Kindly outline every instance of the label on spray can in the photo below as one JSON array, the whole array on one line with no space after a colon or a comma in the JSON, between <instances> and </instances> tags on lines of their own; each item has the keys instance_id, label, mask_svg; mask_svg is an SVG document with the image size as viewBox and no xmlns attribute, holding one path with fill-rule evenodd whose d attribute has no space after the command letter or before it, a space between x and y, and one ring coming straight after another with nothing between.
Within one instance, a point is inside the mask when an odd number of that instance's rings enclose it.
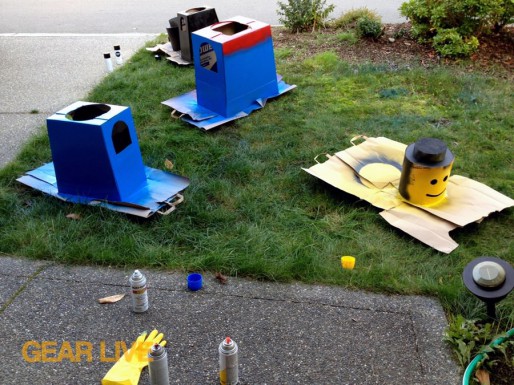
<instances>
[{"instance_id":1,"label":"label on spray can","mask_svg":"<svg viewBox=\"0 0 514 385\"><path fill-rule=\"evenodd\" d=\"M147 311L149 306L148 296L147 291L146 278L139 270L135 270L129 280L131 288L131 292L133 311L138 313Z\"/></svg>"},{"instance_id":2,"label":"label on spray can","mask_svg":"<svg viewBox=\"0 0 514 385\"><path fill-rule=\"evenodd\" d=\"M220 385L234 385L238 384L239 380L238 371L238 347L236 343L229 336L220 343L219 348L220 377Z\"/></svg>"},{"instance_id":3,"label":"label on spray can","mask_svg":"<svg viewBox=\"0 0 514 385\"><path fill-rule=\"evenodd\" d=\"M115 45L114 48L115 57L116 63L117 65L121 65L123 63L123 59L122 57L120 45Z\"/></svg>"},{"instance_id":4,"label":"label on spray can","mask_svg":"<svg viewBox=\"0 0 514 385\"><path fill-rule=\"evenodd\" d=\"M162 346L158 344L154 344L151 348L148 355L149 363L149 369L150 385L169 385L169 377L167 356L167 352Z\"/></svg>"}]
</instances>

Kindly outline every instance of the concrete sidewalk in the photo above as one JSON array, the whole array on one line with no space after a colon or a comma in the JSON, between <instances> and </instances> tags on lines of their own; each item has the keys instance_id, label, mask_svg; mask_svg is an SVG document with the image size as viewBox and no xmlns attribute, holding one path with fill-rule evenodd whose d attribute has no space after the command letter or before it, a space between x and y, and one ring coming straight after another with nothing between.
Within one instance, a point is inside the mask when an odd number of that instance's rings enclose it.
<instances>
[{"instance_id":1,"label":"concrete sidewalk","mask_svg":"<svg viewBox=\"0 0 514 385\"><path fill-rule=\"evenodd\" d=\"M226 335L231 336L240 346L240 384L255 384L450 385L459 383L458 369L441 338L447 323L440 305L433 299L417 296L386 296L346 290L342 288L316 285L266 283L232 277L222 286L212 274L204 274L204 288L197 292L187 291L186 273L178 273L143 270L149 282L150 310L142 315L131 312L129 295L116 304L100 305L96 299L116 294L128 293L128 278L133 270L89 267L68 267L54 263L2 256L0 260L0 297L2 309L0 327L0 379L2 384L98 384L114 362L104 362L114 358L114 347L122 341L129 346L142 331L155 328L164 333L168 343L170 382L178 384L219 384L217 346ZM59 362L27 362L22 355L26 341L56 341L49 347L58 353L67 340L75 353L76 341L87 341L91 347L91 363L84 354L77 363L65 357ZM37 360L38 345L26 346L26 358ZM145 368L139 384L148 384L148 372ZM55 356L50 349L43 357L47 360Z\"/></svg>"}]
</instances>

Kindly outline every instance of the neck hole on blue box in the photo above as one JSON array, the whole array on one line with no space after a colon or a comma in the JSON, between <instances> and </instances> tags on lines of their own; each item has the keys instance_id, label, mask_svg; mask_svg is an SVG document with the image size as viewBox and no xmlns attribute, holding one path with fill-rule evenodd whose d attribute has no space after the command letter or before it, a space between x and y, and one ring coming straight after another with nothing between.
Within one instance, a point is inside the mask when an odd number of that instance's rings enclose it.
<instances>
[{"instance_id":1,"label":"neck hole on blue box","mask_svg":"<svg viewBox=\"0 0 514 385\"><path fill-rule=\"evenodd\" d=\"M78 108L74 110L69 112L66 116L67 119L75 121L82 121L94 119L104 114L109 111L110 111L111 107L105 104L91 104L89 105L85 105Z\"/></svg>"},{"instance_id":2,"label":"neck hole on blue box","mask_svg":"<svg viewBox=\"0 0 514 385\"><path fill-rule=\"evenodd\" d=\"M249 29L249 26L238 22L232 21L229 22L221 24L212 28L213 30L229 36L234 35L243 31Z\"/></svg>"},{"instance_id":3,"label":"neck hole on blue box","mask_svg":"<svg viewBox=\"0 0 514 385\"><path fill-rule=\"evenodd\" d=\"M116 154L120 153L132 143L130 135L129 129L126 123L122 121L119 121L114 124L112 132L112 140L113 144Z\"/></svg>"}]
</instances>

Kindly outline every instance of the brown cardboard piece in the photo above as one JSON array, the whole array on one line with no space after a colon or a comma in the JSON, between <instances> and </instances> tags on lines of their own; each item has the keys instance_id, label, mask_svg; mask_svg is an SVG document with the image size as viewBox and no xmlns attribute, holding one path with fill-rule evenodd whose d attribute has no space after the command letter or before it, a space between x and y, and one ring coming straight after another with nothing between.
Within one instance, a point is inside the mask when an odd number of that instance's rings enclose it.
<instances>
[{"instance_id":1,"label":"brown cardboard piece","mask_svg":"<svg viewBox=\"0 0 514 385\"><path fill-rule=\"evenodd\" d=\"M184 66L191 65L194 63L189 61L185 60L181 57L181 51L174 51L170 42L166 42L168 43L158 44L153 47L147 47L146 50L155 53L166 54L166 59L179 65Z\"/></svg>"},{"instance_id":2,"label":"brown cardboard piece","mask_svg":"<svg viewBox=\"0 0 514 385\"><path fill-rule=\"evenodd\" d=\"M492 213L514 205L514 200L477 181L458 175L451 175L447 188L447 198L440 203L431 207L414 205L400 197L398 189L404 153L407 145L382 137L377 138L365 138L364 142L337 153L333 156L327 155L328 160L303 170L341 190L367 201L376 207L384 209L380 214L387 222L437 250L446 253L453 251L459 245L448 235L451 230L473 222L479 222Z\"/></svg>"}]
</instances>

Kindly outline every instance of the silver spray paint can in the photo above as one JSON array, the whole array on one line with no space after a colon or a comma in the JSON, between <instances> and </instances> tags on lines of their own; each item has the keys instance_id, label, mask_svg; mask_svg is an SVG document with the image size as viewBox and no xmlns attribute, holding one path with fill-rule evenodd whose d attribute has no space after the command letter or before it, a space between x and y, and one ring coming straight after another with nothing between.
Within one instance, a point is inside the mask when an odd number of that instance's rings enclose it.
<instances>
[{"instance_id":1,"label":"silver spray paint can","mask_svg":"<svg viewBox=\"0 0 514 385\"><path fill-rule=\"evenodd\" d=\"M149 304L147 290L146 278L139 270L135 270L131 277L130 276L129 281L131 288L131 294L133 311L137 313L144 312L148 310Z\"/></svg>"},{"instance_id":2,"label":"silver spray paint can","mask_svg":"<svg viewBox=\"0 0 514 385\"><path fill-rule=\"evenodd\" d=\"M169 376L168 367L167 352L162 346L158 344L154 344L151 348L148 355L149 361L149 369L150 385L169 385Z\"/></svg>"},{"instance_id":3,"label":"silver spray paint can","mask_svg":"<svg viewBox=\"0 0 514 385\"><path fill-rule=\"evenodd\" d=\"M112 60L110 54L111 53L105 53L103 54L106 67L106 71L109 72L113 72L113 65Z\"/></svg>"},{"instance_id":4,"label":"silver spray paint can","mask_svg":"<svg viewBox=\"0 0 514 385\"><path fill-rule=\"evenodd\" d=\"M230 337L226 337L219 345L220 382L221 385L234 385L238 384L239 380L238 371L238 347L236 343Z\"/></svg>"},{"instance_id":5,"label":"silver spray paint can","mask_svg":"<svg viewBox=\"0 0 514 385\"><path fill-rule=\"evenodd\" d=\"M121 54L121 49L120 45L114 45L114 49L115 59L117 65L121 65L123 63L122 52Z\"/></svg>"}]
</instances>

